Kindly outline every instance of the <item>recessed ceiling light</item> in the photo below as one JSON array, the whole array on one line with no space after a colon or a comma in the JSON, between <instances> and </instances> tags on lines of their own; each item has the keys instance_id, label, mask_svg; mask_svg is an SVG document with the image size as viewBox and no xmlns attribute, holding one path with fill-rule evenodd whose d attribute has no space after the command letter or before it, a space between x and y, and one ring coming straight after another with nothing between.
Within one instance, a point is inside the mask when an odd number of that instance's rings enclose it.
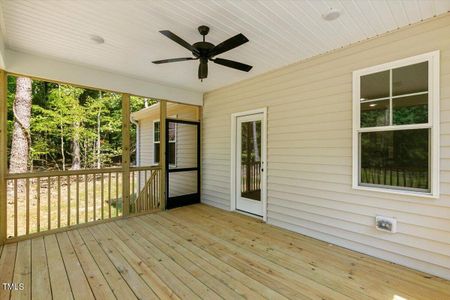
<instances>
[{"instance_id":1,"label":"recessed ceiling light","mask_svg":"<svg viewBox=\"0 0 450 300\"><path fill-rule=\"evenodd\" d=\"M368 106L373 107L374 107L378 104L371 104Z\"/></svg>"},{"instance_id":2,"label":"recessed ceiling light","mask_svg":"<svg viewBox=\"0 0 450 300\"><path fill-rule=\"evenodd\" d=\"M91 35L90 39L97 44L101 44L105 43L105 42L104 38L98 35Z\"/></svg>"},{"instance_id":3,"label":"recessed ceiling light","mask_svg":"<svg viewBox=\"0 0 450 300\"><path fill-rule=\"evenodd\" d=\"M322 13L322 18L327 21L331 21L336 19L341 15L340 10L333 8L332 7L329 11L323 14Z\"/></svg>"}]
</instances>

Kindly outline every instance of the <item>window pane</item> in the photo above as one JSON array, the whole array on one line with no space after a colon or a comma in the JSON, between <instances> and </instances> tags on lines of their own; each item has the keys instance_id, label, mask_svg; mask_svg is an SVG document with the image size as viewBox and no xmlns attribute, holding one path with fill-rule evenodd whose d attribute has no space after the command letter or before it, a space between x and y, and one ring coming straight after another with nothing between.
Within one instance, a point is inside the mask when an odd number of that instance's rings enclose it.
<instances>
[{"instance_id":1,"label":"window pane","mask_svg":"<svg viewBox=\"0 0 450 300\"><path fill-rule=\"evenodd\" d=\"M428 93L427 94L414 96L397 98L393 99L393 123L396 125L411 124L428 123Z\"/></svg>"},{"instance_id":2,"label":"window pane","mask_svg":"<svg viewBox=\"0 0 450 300\"><path fill-rule=\"evenodd\" d=\"M159 163L160 159L160 145L159 143L155 143L154 146L154 163Z\"/></svg>"},{"instance_id":3,"label":"window pane","mask_svg":"<svg viewBox=\"0 0 450 300\"><path fill-rule=\"evenodd\" d=\"M365 127L388 126L390 121L389 108L389 100L378 100L380 101L364 102L361 103L361 122L360 127Z\"/></svg>"},{"instance_id":4,"label":"window pane","mask_svg":"<svg viewBox=\"0 0 450 300\"><path fill-rule=\"evenodd\" d=\"M407 130L361 133L360 138L361 150L360 173L360 182L364 185L382 185L400 189L404 188L411 189L416 189L429 190L429 129L416 129L414 130Z\"/></svg>"},{"instance_id":5,"label":"window pane","mask_svg":"<svg viewBox=\"0 0 450 300\"><path fill-rule=\"evenodd\" d=\"M360 82L360 97L361 101L372 99L382 98L390 96L390 85L389 70L385 71L367 75L361 77Z\"/></svg>"},{"instance_id":6,"label":"window pane","mask_svg":"<svg viewBox=\"0 0 450 300\"><path fill-rule=\"evenodd\" d=\"M393 96L401 95L420 92L428 91L428 62L424 62L422 63L416 64L403 67L392 70L392 74L393 78L392 82L393 88Z\"/></svg>"},{"instance_id":7,"label":"window pane","mask_svg":"<svg viewBox=\"0 0 450 300\"><path fill-rule=\"evenodd\" d=\"M160 140L160 125L159 127L160 123L159 122L155 122L154 125L154 140L155 142L159 142Z\"/></svg>"},{"instance_id":8,"label":"window pane","mask_svg":"<svg viewBox=\"0 0 450 300\"><path fill-rule=\"evenodd\" d=\"M240 156L241 162L241 197L261 201L261 131L261 121L253 121L249 122L243 122L241 130L241 152Z\"/></svg>"}]
</instances>

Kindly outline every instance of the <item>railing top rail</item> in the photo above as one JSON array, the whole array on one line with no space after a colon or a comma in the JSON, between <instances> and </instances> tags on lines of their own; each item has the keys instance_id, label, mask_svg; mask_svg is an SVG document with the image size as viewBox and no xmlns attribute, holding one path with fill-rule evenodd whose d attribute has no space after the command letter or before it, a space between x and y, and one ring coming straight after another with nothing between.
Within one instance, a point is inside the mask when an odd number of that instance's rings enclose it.
<instances>
[{"instance_id":1,"label":"railing top rail","mask_svg":"<svg viewBox=\"0 0 450 300\"><path fill-rule=\"evenodd\" d=\"M90 169L77 170L55 171L45 171L39 172L17 173L11 173L6 175L6 179L14 179L37 178L47 177L66 176L85 175L94 174L109 173L122 172L122 168L118 167L114 168Z\"/></svg>"},{"instance_id":2,"label":"railing top rail","mask_svg":"<svg viewBox=\"0 0 450 300\"><path fill-rule=\"evenodd\" d=\"M130 167L130 171L142 171L146 170L144 171L153 170L159 170L162 168L158 165L154 165L156 166L132 166Z\"/></svg>"},{"instance_id":3,"label":"railing top rail","mask_svg":"<svg viewBox=\"0 0 450 300\"><path fill-rule=\"evenodd\" d=\"M16 179L37 178L51 177L62 176L72 176L81 175L100 174L121 172L124 170L119 167L114 168L90 169L77 170L55 171L30 172L24 173L11 173L6 175L6 179ZM140 167L130 167L130 171L158 170L161 168L158 166L144 166Z\"/></svg>"}]
</instances>

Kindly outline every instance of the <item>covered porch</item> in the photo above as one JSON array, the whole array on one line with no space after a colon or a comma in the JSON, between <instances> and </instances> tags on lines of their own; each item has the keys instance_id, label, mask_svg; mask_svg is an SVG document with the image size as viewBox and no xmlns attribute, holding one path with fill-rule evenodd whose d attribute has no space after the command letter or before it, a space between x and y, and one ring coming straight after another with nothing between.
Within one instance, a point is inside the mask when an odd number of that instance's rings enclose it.
<instances>
[{"instance_id":1,"label":"covered porch","mask_svg":"<svg viewBox=\"0 0 450 300\"><path fill-rule=\"evenodd\" d=\"M244 1L156 1L122 1L0 1L0 299L389 299L450 299L450 1ZM28 78L30 111L35 104L36 81L45 87L38 111L54 112L47 87L56 92L62 85L84 90L92 101L72 96L85 114L106 97L114 103L115 118L107 137L102 139L100 117L71 119L75 111L60 101L63 112L49 116L63 117L75 133L84 121L91 130L85 135L93 161L80 166L80 138L63 132L63 125L54 125L55 136L64 167L49 167L49 162L34 168L31 152L37 137L45 131L46 123L22 125L16 112L17 84L7 79ZM11 171L13 130L18 126L27 147L22 158L28 157L23 171ZM100 149L103 141L112 141L110 164L101 164ZM78 168L65 168L68 153L79 163ZM236 48L228 55L251 65L215 56ZM211 34L205 39L206 25L211 26ZM73 10L79 12L70 19L65 15ZM67 149L78 143L78 152ZM145 99L137 109L136 98Z\"/></svg>"},{"instance_id":2,"label":"covered porch","mask_svg":"<svg viewBox=\"0 0 450 300\"><path fill-rule=\"evenodd\" d=\"M30 287L22 291L18 285L14 291L0 289L0 298L67 299L170 299L238 299L243 298L256 299L446 299L450 297L449 283L444 280L394 264L263 223L253 218L225 211L202 204L162 212L132 217L4 245L1 249L0 264L0 282L20 282Z\"/></svg>"}]
</instances>

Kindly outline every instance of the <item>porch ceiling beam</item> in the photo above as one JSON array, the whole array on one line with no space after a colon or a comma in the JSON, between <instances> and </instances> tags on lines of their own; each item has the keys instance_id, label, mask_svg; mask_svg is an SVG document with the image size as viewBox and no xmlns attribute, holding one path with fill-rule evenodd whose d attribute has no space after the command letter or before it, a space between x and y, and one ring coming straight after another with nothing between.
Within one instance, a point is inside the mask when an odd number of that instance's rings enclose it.
<instances>
[{"instance_id":1,"label":"porch ceiling beam","mask_svg":"<svg viewBox=\"0 0 450 300\"><path fill-rule=\"evenodd\" d=\"M19 52L7 49L5 52L6 58L6 72L19 74L36 78L73 84L91 88L113 91L152 98L196 105L202 105L203 101L203 93L144 80L93 68L77 64L60 61L44 57Z\"/></svg>"}]
</instances>

